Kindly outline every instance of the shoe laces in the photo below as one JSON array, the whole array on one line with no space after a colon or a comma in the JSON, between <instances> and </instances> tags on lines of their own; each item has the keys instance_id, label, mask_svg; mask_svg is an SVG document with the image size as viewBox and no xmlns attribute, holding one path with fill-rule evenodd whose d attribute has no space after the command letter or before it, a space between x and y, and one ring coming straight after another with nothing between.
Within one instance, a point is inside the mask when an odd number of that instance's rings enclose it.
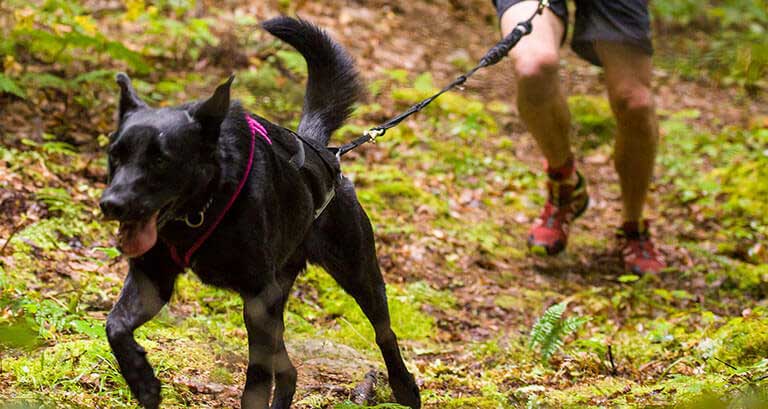
<instances>
[{"instance_id":1,"label":"shoe laces","mask_svg":"<svg viewBox=\"0 0 768 409\"><path fill-rule=\"evenodd\" d=\"M643 232L634 232L629 234L620 229L617 234L622 243L621 247L624 253L630 252L636 256L645 259L659 260L659 255L647 231Z\"/></svg>"},{"instance_id":2,"label":"shoe laces","mask_svg":"<svg viewBox=\"0 0 768 409\"><path fill-rule=\"evenodd\" d=\"M540 218L548 228L555 227L555 223L567 223L569 213L573 212L571 204L574 194L579 186L580 179L576 184L549 179L547 184L548 190L548 199Z\"/></svg>"}]
</instances>

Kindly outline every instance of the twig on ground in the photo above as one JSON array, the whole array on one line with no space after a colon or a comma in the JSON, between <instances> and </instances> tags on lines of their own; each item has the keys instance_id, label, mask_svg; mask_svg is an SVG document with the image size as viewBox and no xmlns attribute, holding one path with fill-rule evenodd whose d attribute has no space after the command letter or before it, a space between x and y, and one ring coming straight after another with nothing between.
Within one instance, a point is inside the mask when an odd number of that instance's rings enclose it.
<instances>
[{"instance_id":1,"label":"twig on ground","mask_svg":"<svg viewBox=\"0 0 768 409\"><path fill-rule=\"evenodd\" d=\"M720 359L721 358L713 357L712 358L721 363L725 365L731 369L739 371L738 370L740 369L733 365Z\"/></svg>"},{"instance_id":2,"label":"twig on ground","mask_svg":"<svg viewBox=\"0 0 768 409\"><path fill-rule=\"evenodd\" d=\"M743 379L749 384L753 383L754 381L751 376L751 374L748 370L746 373L742 373L740 369L737 367L716 357L711 357L736 372L731 377L735 376Z\"/></svg>"},{"instance_id":3,"label":"twig on ground","mask_svg":"<svg viewBox=\"0 0 768 409\"><path fill-rule=\"evenodd\" d=\"M13 229L5 241L5 242L0 250L0 256L4 255L7 247L16 234L25 226L27 220L26 217L22 217L21 221L16 225L15 225Z\"/></svg>"},{"instance_id":4,"label":"twig on ground","mask_svg":"<svg viewBox=\"0 0 768 409\"><path fill-rule=\"evenodd\" d=\"M608 344L607 348L607 352L609 360L611 367L611 375L615 376L617 373L617 369L615 365L614 359L612 351L612 345Z\"/></svg>"},{"instance_id":5,"label":"twig on ground","mask_svg":"<svg viewBox=\"0 0 768 409\"><path fill-rule=\"evenodd\" d=\"M376 370L371 370L365 375L364 380L360 383L352 390L350 399L354 403L360 405L367 405L374 397L378 374Z\"/></svg>"}]
</instances>

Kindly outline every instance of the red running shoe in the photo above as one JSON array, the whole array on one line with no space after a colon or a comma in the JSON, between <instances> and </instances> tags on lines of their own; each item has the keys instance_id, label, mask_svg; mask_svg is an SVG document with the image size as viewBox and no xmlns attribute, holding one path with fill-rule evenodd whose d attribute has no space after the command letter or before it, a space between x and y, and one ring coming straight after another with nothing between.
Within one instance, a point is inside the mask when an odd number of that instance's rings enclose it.
<instances>
[{"instance_id":1,"label":"red running shoe","mask_svg":"<svg viewBox=\"0 0 768 409\"><path fill-rule=\"evenodd\" d=\"M563 251L567 243L570 223L584 213L588 206L589 200L586 188L586 181L580 173L576 172L578 180L575 185L554 180L550 178L547 184L548 190L548 200L542 213L530 230L528 238L528 245L532 253L539 255L554 255Z\"/></svg>"},{"instance_id":2,"label":"red running shoe","mask_svg":"<svg viewBox=\"0 0 768 409\"><path fill-rule=\"evenodd\" d=\"M617 232L617 237L625 270L628 272L639 275L650 274L657 274L667 267L666 263L663 257L656 249L650 237L647 221L644 220L639 222L625 222Z\"/></svg>"}]
</instances>

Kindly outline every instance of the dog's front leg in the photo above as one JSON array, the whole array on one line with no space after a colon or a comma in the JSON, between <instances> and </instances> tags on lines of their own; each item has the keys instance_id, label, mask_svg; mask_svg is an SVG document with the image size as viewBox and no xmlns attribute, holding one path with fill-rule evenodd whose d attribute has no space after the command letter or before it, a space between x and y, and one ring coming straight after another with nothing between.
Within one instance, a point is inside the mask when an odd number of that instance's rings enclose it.
<instances>
[{"instance_id":1,"label":"dog's front leg","mask_svg":"<svg viewBox=\"0 0 768 409\"><path fill-rule=\"evenodd\" d=\"M279 315L281 303L281 291L277 283L270 283L261 291L257 294L242 294L244 305L244 320L248 334L249 360L246 376L246 382L241 401L241 409L266 409L269 404L272 385L274 363L274 357L277 351L281 317Z\"/></svg>"},{"instance_id":2,"label":"dog's front leg","mask_svg":"<svg viewBox=\"0 0 768 409\"><path fill-rule=\"evenodd\" d=\"M134 340L133 331L156 315L170 298L178 272L169 270L148 272L146 263L131 260L130 269L119 298L108 317L106 327L108 340L119 365L122 374L134 395L144 408L158 408L160 403L160 382L154 375L153 370L146 358L144 349Z\"/></svg>"}]
</instances>

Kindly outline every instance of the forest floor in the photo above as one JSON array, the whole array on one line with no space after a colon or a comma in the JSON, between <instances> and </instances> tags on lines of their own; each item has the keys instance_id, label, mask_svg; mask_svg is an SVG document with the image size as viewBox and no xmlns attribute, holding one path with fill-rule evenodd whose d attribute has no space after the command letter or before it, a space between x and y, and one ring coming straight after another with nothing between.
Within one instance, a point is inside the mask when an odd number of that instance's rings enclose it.
<instances>
[{"instance_id":1,"label":"forest floor","mask_svg":"<svg viewBox=\"0 0 768 409\"><path fill-rule=\"evenodd\" d=\"M580 60L564 46L561 75L573 114L578 165L588 179L592 206L573 228L567 253L551 259L528 255L524 237L544 200L541 157L517 115L509 61L479 73L459 92L450 93L382 138L344 158L343 166L373 222L393 320L407 362L419 383L426 408L589 407L764 407L768 374L768 204L768 105L763 97L676 74L677 41L684 33L658 34L654 85L663 141L648 211L657 241L671 267L661 274L639 277L623 272L615 250L614 228L621 222L618 180L612 165L613 121L598 69ZM88 110L72 108L73 101L56 101L56 93L39 93L36 103L1 97L0 178L0 401L49 407L136 407L106 343L103 326L128 266L114 248L116 224L102 222L96 205L106 177L105 156L97 142L112 130L116 88L91 94L97 102ZM471 66L499 36L491 1L390 1L302 2L291 10L329 30L354 55L370 91L349 124L333 138L341 144L422 98ZM248 355L239 297L204 285L191 273L181 278L169 307L136 333L163 383L164 407L238 407ZM300 111L304 73L296 53L274 44L253 23L278 13L268 3L251 5L232 1L209 17L219 46L204 50L197 65L149 74L137 81L140 92L165 105L202 96L231 72L236 72L235 93L253 111L284 125L296 125ZM371 369L384 372L370 326L352 300L322 270L312 267L298 279L286 316L288 350L300 374L294 408L359 407L347 402L351 391ZM548 307L568 301L565 316L586 320L575 333L564 335L562 348L546 361L530 343L531 328ZM393 401L381 374L370 406ZM104 23L103 29L119 33L124 25Z\"/></svg>"}]
</instances>

